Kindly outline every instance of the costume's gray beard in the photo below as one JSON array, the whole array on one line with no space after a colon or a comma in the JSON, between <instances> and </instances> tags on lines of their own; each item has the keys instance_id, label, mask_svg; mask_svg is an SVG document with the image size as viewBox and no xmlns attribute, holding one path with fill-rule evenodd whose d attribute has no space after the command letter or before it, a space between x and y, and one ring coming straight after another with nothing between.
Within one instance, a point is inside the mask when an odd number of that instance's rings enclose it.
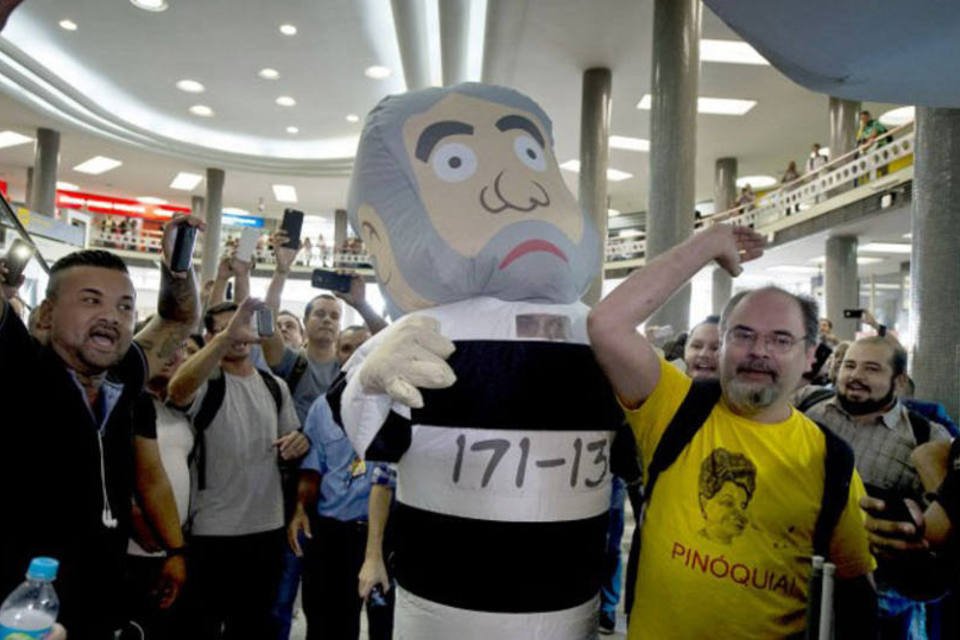
<instances>
[{"instance_id":1,"label":"costume's gray beard","mask_svg":"<svg viewBox=\"0 0 960 640\"><path fill-rule=\"evenodd\" d=\"M770 406L780 398L780 391L775 384L759 385L755 383L742 382L732 378L726 383L724 391L728 402L742 412L748 414L755 413Z\"/></svg>"},{"instance_id":2,"label":"costume's gray beard","mask_svg":"<svg viewBox=\"0 0 960 640\"><path fill-rule=\"evenodd\" d=\"M414 290L423 297L440 305L477 297L486 296L512 301L519 300L564 304L577 301L601 267L601 247L598 234L591 221L585 217L582 236L579 243L574 243L555 225L540 221L524 221L509 225L496 234L476 256L467 258L453 250L440 236L424 216L419 216L417 234L411 234L407 228L404 238L414 238L415 246L398 246L396 236L390 239L397 267ZM503 270L499 269L500 261L519 243L532 238L543 239L556 245L567 257L567 263L552 254L538 253L523 256ZM391 307L391 317L399 310L384 290Z\"/></svg>"}]
</instances>

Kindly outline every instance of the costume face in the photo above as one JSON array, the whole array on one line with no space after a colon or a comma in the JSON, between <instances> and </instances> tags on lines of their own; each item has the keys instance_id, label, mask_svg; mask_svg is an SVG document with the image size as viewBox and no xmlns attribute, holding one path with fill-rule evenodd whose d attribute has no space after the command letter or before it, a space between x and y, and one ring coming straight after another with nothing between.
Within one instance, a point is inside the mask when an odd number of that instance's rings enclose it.
<instances>
[{"instance_id":1,"label":"costume face","mask_svg":"<svg viewBox=\"0 0 960 640\"><path fill-rule=\"evenodd\" d=\"M684 357L688 375L694 379L713 379L718 378L720 341L719 326L715 324L702 323L694 328L685 344Z\"/></svg>"},{"instance_id":2,"label":"costume face","mask_svg":"<svg viewBox=\"0 0 960 640\"><path fill-rule=\"evenodd\" d=\"M801 309L795 300L778 291L762 290L746 295L735 307L728 317L721 354L720 376L726 398L739 411L748 415L784 400L796 387L803 373L810 369L815 350L804 342L804 329ZM790 349L780 353L771 343L779 336L788 336L796 341ZM733 340L734 332L738 330L755 334L752 343Z\"/></svg>"},{"instance_id":3,"label":"costume face","mask_svg":"<svg viewBox=\"0 0 960 640\"><path fill-rule=\"evenodd\" d=\"M74 370L87 374L99 373L118 363L127 351L132 340L135 317L135 290L129 276L122 271L90 266L76 266L68 269L57 276L58 282L54 296L44 301L39 326L48 331L50 343L63 360Z\"/></svg>"},{"instance_id":4,"label":"costume face","mask_svg":"<svg viewBox=\"0 0 960 640\"><path fill-rule=\"evenodd\" d=\"M893 374L892 361L893 353L891 348L885 345L854 342L847 350L843 357L837 378L838 397L842 407L851 414L860 415L882 410L891 404L894 398L896 378Z\"/></svg>"},{"instance_id":5,"label":"costume face","mask_svg":"<svg viewBox=\"0 0 960 640\"><path fill-rule=\"evenodd\" d=\"M350 212L358 232L374 259L377 275L393 307L406 311L482 296L511 300L568 303L577 300L600 268L600 244L598 234L563 183L552 148L549 123L543 121L536 106L526 98L503 88L464 84L458 88L415 92L389 98L369 117L354 169Z\"/></svg>"}]
</instances>

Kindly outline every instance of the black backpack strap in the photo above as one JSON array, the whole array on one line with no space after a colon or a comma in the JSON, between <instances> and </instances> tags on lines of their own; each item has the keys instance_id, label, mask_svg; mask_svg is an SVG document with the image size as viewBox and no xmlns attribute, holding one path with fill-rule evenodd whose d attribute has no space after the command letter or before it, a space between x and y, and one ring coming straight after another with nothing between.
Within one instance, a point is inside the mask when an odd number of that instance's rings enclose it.
<instances>
[{"instance_id":1,"label":"black backpack strap","mask_svg":"<svg viewBox=\"0 0 960 640\"><path fill-rule=\"evenodd\" d=\"M299 352L290 373L285 377L291 396L295 391L297 386L307 369L309 364L305 353Z\"/></svg>"},{"instance_id":2,"label":"black backpack strap","mask_svg":"<svg viewBox=\"0 0 960 640\"><path fill-rule=\"evenodd\" d=\"M644 487L644 494L648 503L651 499L653 490L659 475L671 466L702 426L719 399L721 394L720 382L713 379L693 382L676 413L666 428L655 450L647 472Z\"/></svg>"},{"instance_id":3,"label":"black backpack strap","mask_svg":"<svg viewBox=\"0 0 960 640\"><path fill-rule=\"evenodd\" d=\"M283 403L282 394L278 383L275 377L271 374L258 368L257 371L260 375L275 403L278 414L280 413Z\"/></svg>"},{"instance_id":4,"label":"black backpack strap","mask_svg":"<svg viewBox=\"0 0 960 640\"><path fill-rule=\"evenodd\" d=\"M221 369L208 379L206 392L196 415L193 420L193 424L195 432L195 445L189 457L191 462L196 461L198 472L198 488L202 490L206 488L206 462L205 431L221 408L225 394L225 378Z\"/></svg>"},{"instance_id":5,"label":"black backpack strap","mask_svg":"<svg viewBox=\"0 0 960 640\"><path fill-rule=\"evenodd\" d=\"M826 427L818 423L817 425L824 434L826 449L824 463L825 467L824 486L820 509L815 526L813 541L814 554L829 559L829 548L833 532L847 503L855 464L853 451L849 444Z\"/></svg>"},{"instance_id":6,"label":"black backpack strap","mask_svg":"<svg viewBox=\"0 0 960 640\"><path fill-rule=\"evenodd\" d=\"M930 422L927 418L912 410L908 409L908 416L917 446L927 443L930 439L932 427Z\"/></svg>"},{"instance_id":7,"label":"black backpack strap","mask_svg":"<svg viewBox=\"0 0 960 640\"><path fill-rule=\"evenodd\" d=\"M799 411L803 413L814 406L835 396L837 392L833 389L827 388L820 388L812 391L804 398L801 401L795 408Z\"/></svg>"}]
</instances>

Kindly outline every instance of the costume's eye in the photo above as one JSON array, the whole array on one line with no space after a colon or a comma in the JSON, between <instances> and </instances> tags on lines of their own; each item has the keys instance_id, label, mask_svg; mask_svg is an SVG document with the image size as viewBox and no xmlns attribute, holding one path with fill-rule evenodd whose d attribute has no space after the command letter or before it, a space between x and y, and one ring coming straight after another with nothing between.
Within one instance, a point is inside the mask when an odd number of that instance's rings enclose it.
<instances>
[{"instance_id":1,"label":"costume's eye","mask_svg":"<svg viewBox=\"0 0 960 640\"><path fill-rule=\"evenodd\" d=\"M446 182L458 182L468 179L477 171L477 160L475 152L469 147L461 143L449 142L438 147L432 155L431 165L435 174L442 180Z\"/></svg>"},{"instance_id":2,"label":"costume's eye","mask_svg":"<svg viewBox=\"0 0 960 640\"><path fill-rule=\"evenodd\" d=\"M528 167L538 172L542 172L546 170L546 159L544 150L530 135L520 135L514 141L514 150L519 159Z\"/></svg>"}]
</instances>

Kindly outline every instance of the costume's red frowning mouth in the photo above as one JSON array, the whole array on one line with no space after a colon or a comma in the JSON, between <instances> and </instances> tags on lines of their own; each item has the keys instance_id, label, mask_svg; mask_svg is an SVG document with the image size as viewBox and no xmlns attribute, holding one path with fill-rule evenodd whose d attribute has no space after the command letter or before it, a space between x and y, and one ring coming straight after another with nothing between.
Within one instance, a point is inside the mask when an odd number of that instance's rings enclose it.
<instances>
[{"instance_id":1,"label":"costume's red frowning mouth","mask_svg":"<svg viewBox=\"0 0 960 640\"><path fill-rule=\"evenodd\" d=\"M526 241L516 246L501 262L498 267L501 271L517 259L526 254L534 252L546 252L551 253L562 259L564 262L568 262L567 256L555 245L545 240L539 239L535 239Z\"/></svg>"}]
</instances>

